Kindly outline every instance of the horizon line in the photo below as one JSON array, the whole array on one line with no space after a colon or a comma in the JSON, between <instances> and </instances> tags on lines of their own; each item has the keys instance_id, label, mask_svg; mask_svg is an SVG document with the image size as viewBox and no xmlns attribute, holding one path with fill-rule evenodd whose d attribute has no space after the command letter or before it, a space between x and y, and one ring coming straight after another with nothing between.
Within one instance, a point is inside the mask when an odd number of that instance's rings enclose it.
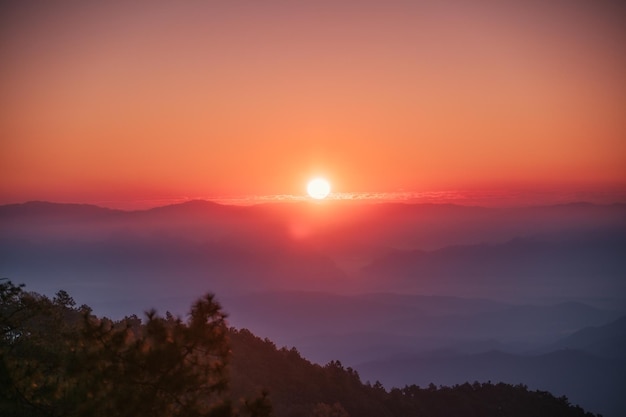
<instances>
[{"instance_id":1,"label":"horizon line","mask_svg":"<svg viewBox=\"0 0 626 417\"><path fill-rule=\"evenodd\" d=\"M505 190L473 191L445 190L447 191L426 191L422 192L410 191L382 192L333 192L325 200L314 200L306 195L282 194L227 196L185 196L166 198L142 199L117 199L73 201L57 201L41 199L35 199L22 201L4 202L0 205L21 204L37 201L64 204L88 204L111 209L131 211L144 210L197 201L211 202L227 206L251 206L275 203L295 203L308 202L320 204L337 202L382 204L389 203L455 205L480 207L503 208L542 206L582 203L603 205L626 204L626 190L620 192L584 191L567 191L555 192L551 190L503 191Z\"/></svg>"}]
</instances>

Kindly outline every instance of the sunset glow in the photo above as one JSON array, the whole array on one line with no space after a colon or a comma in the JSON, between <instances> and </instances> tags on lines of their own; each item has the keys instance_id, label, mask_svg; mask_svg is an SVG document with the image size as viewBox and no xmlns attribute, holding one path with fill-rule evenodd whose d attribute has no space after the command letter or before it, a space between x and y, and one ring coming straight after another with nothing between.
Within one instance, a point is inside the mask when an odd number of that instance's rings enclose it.
<instances>
[{"instance_id":1,"label":"sunset glow","mask_svg":"<svg viewBox=\"0 0 626 417\"><path fill-rule=\"evenodd\" d=\"M623 119L626 97L623 11L617 2L353 2L269 2L239 4L87 2L64 4L14 2L1 8L0 96L0 203L34 200L97 202L177 201L196 198L217 199L277 195L300 196L309 172L327 171L337 180L332 193L390 194L447 191L583 190L622 193L626 188L626 129Z\"/></svg>"},{"instance_id":2,"label":"sunset glow","mask_svg":"<svg viewBox=\"0 0 626 417\"><path fill-rule=\"evenodd\" d=\"M624 416L626 408L626 113L626 0L392 0L78 1L0 1L0 300L0 324L0 415L180 416L203 415L407 417L411 416Z\"/></svg>"}]
</instances>

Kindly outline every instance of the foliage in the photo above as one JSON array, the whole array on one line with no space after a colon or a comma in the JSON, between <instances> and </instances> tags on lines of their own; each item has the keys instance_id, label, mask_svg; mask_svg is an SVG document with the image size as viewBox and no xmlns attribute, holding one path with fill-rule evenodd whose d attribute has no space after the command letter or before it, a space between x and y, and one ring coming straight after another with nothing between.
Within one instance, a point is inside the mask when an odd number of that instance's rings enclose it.
<instances>
[{"instance_id":1,"label":"foliage","mask_svg":"<svg viewBox=\"0 0 626 417\"><path fill-rule=\"evenodd\" d=\"M0 318L1 340L0 415L60 416L229 416L234 412L227 395L227 367L230 355L225 318L220 306L210 294L194 303L186 322L172 316L160 317L154 311L148 312L145 324L135 316L118 321L94 317L88 307L75 308L74 301L62 290L51 300L44 296L26 292L9 282L1 282L0 287Z\"/></svg>"},{"instance_id":2,"label":"foliage","mask_svg":"<svg viewBox=\"0 0 626 417\"><path fill-rule=\"evenodd\" d=\"M426 388L421 388L415 385L407 386L402 389L392 389L385 403L393 411L394 415L441 417L455 415L470 417L500 416L515 417L535 416L593 417L593 413L588 413L578 406L572 406L565 397L556 398L550 393L543 391L530 391L526 385L513 385L501 383L481 383L476 382L448 387L437 387L431 384Z\"/></svg>"},{"instance_id":3,"label":"foliage","mask_svg":"<svg viewBox=\"0 0 626 417\"><path fill-rule=\"evenodd\" d=\"M329 405L325 403L318 403L313 410L312 417L349 417L349 415L340 403L336 403L332 405Z\"/></svg>"},{"instance_id":4,"label":"foliage","mask_svg":"<svg viewBox=\"0 0 626 417\"><path fill-rule=\"evenodd\" d=\"M194 303L186 321L168 314L162 317L150 310L144 322L134 315L118 321L95 317L88 306L76 307L74 300L65 291L60 291L52 298L28 292L8 281L0 281L0 415L7 417L155 416L172 417L180 416L321 417L434 417L455 415L489 417L545 416L588 417L593 415L576 406L572 406L565 397L556 398L547 392L529 390L523 385L467 383L450 387L437 387L431 383L426 389L413 385L388 391L379 383L362 383L356 371L334 360L322 367L305 360L295 348L278 348L269 339L260 339L247 330L228 329L220 306L210 294Z\"/></svg>"},{"instance_id":5,"label":"foliage","mask_svg":"<svg viewBox=\"0 0 626 417\"><path fill-rule=\"evenodd\" d=\"M263 389L268 389L273 407L276 416L309 417L321 411L325 404L336 408L340 407L350 415L363 417L374 416L379 417L392 416L372 389L361 382L357 372L350 368L345 369L339 361L333 361L324 366L314 364L303 358L295 348L277 348L271 340L259 338L246 329L237 330L230 328L230 337L233 353L231 378L234 396L242 396L257 393Z\"/></svg>"},{"instance_id":6,"label":"foliage","mask_svg":"<svg viewBox=\"0 0 626 417\"><path fill-rule=\"evenodd\" d=\"M232 369L231 377L234 391L241 395L254 392L264 388L268 389L276 417L317 417L321 416L354 417L421 417L476 416L485 417L520 416L550 417L554 416L573 417L589 417L593 415L576 406L572 406L565 397L557 398L547 392L530 390L524 385L480 383L458 385L453 387L438 387L433 384L423 388L413 385L401 389L395 388L388 392L378 380L373 384L361 382L358 372L338 361L332 361L324 366L314 364L301 357L296 349L278 348L269 339L261 339L245 329L230 329L230 337L233 348Z\"/></svg>"}]
</instances>

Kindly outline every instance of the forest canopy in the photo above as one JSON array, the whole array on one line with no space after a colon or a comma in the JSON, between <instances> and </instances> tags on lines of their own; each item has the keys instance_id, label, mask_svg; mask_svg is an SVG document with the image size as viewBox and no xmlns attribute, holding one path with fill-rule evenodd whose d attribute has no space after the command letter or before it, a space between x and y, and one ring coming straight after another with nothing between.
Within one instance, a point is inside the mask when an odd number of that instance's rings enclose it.
<instances>
[{"instance_id":1,"label":"forest canopy","mask_svg":"<svg viewBox=\"0 0 626 417\"><path fill-rule=\"evenodd\" d=\"M116 321L95 315L87 305L78 306L67 292L61 290L52 298L28 291L4 279L0 285L0 415L9 417L26 416L241 416L264 417L432 416L462 415L467 416L594 416L577 406L570 405L566 397L557 398L547 392L528 390L526 386L475 382L449 387L419 387L414 385L388 391L379 383L363 383L355 370L335 360L321 367L302 358L296 349L278 348L270 340L257 337L247 330L228 328L225 314L213 294L208 294L194 302L185 321L168 313L161 317L152 309L141 319L135 315Z\"/></svg>"}]
</instances>

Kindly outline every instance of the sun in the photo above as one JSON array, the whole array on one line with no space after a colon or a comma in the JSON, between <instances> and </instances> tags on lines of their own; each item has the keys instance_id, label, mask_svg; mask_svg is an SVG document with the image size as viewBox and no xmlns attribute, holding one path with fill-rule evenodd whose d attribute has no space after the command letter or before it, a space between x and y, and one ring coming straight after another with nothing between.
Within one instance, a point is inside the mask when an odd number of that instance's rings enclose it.
<instances>
[{"instance_id":1,"label":"sun","mask_svg":"<svg viewBox=\"0 0 626 417\"><path fill-rule=\"evenodd\" d=\"M329 182L323 178L314 178L308 182L307 187L307 191L308 195L314 199L320 200L325 198L329 195L331 187Z\"/></svg>"}]
</instances>

